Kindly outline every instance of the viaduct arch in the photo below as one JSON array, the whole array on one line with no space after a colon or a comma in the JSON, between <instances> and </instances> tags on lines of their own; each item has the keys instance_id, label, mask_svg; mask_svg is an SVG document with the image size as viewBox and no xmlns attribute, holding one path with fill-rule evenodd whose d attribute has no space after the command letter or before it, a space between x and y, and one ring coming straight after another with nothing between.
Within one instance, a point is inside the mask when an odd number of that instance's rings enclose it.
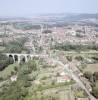
<instances>
[{"instance_id":1,"label":"viaduct arch","mask_svg":"<svg viewBox=\"0 0 98 100\"><path fill-rule=\"evenodd\" d=\"M11 56L15 64L15 62L18 62L18 65L23 59L24 62L28 62L28 61L33 59L36 58L45 58L49 56L47 55L39 54L41 55L34 54L25 54L11 53L5 53L4 55L6 55L9 59Z\"/></svg>"}]
</instances>

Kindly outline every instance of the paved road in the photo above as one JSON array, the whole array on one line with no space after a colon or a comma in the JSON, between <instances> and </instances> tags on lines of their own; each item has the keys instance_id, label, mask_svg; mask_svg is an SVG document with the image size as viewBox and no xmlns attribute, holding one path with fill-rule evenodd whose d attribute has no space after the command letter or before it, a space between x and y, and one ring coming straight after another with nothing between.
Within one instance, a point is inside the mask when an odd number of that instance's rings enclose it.
<instances>
[{"instance_id":1,"label":"paved road","mask_svg":"<svg viewBox=\"0 0 98 100\"><path fill-rule=\"evenodd\" d=\"M75 75L71 69L69 69L69 64L64 65L61 61L58 61L53 59L54 62L59 64L65 68L65 69L69 74L79 85L84 91L85 89L85 91L88 95L90 100L97 100L94 96L90 94L90 93L85 86L78 76Z\"/></svg>"}]
</instances>

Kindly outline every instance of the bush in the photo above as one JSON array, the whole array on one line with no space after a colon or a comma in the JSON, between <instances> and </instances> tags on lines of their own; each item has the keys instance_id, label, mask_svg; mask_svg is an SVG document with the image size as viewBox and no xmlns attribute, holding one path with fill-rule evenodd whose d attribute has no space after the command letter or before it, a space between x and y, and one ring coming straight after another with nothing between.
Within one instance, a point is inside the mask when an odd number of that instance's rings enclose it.
<instances>
[{"instance_id":1,"label":"bush","mask_svg":"<svg viewBox=\"0 0 98 100\"><path fill-rule=\"evenodd\" d=\"M11 75L14 75L16 73L13 71L11 71Z\"/></svg>"},{"instance_id":2,"label":"bush","mask_svg":"<svg viewBox=\"0 0 98 100\"><path fill-rule=\"evenodd\" d=\"M98 72L94 72L93 76L94 80L94 81L98 81Z\"/></svg>"},{"instance_id":3,"label":"bush","mask_svg":"<svg viewBox=\"0 0 98 100\"><path fill-rule=\"evenodd\" d=\"M43 76L41 80L46 80L47 78L45 75L44 78Z\"/></svg>"},{"instance_id":4,"label":"bush","mask_svg":"<svg viewBox=\"0 0 98 100\"><path fill-rule=\"evenodd\" d=\"M98 82L96 83L95 84L95 85L92 90L92 94L97 98L98 98Z\"/></svg>"},{"instance_id":5,"label":"bush","mask_svg":"<svg viewBox=\"0 0 98 100\"><path fill-rule=\"evenodd\" d=\"M93 60L98 61L98 57L92 57Z\"/></svg>"},{"instance_id":6,"label":"bush","mask_svg":"<svg viewBox=\"0 0 98 100\"><path fill-rule=\"evenodd\" d=\"M27 81L26 81L24 85L24 87L30 87L31 86L31 82Z\"/></svg>"},{"instance_id":7,"label":"bush","mask_svg":"<svg viewBox=\"0 0 98 100\"><path fill-rule=\"evenodd\" d=\"M32 72L32 70L35 71L37 70L37 66L36 62L31 60L32 61L30 61L27 63L29 68L30 68Z\"/></svg>"},{"instance_id":8,"label":"bush","mask_svg":"<svg viewBox=\"0 0 98 100\"><path fill-rule=\"evenodd\" d=\"M17 73L18 69L15 65L14 69Z\"/></svg>"},{"instance_id":9,"label":"bush","mask_svg":"<svg viewBox=\"0 0 98 100\"><path fill-rule=\"evenodd\" d=\"M0 77L0 81L3 81L3 77Z\"/></svg>"},{"instance_id":10,"label":"bush","mask_svg":"<svg viewBox=\"0 0 98 100\"><path fill-rule=\"evenodd\" d=\"M72 61L72 57L70 56L66 56L67 60L71 62Z\"/></svg>"},{"instance_id":11,"label":"bush","mask_svg":"<svg viewBox=\"0 0 98 100\"><path fill-rule=\"evenodd\" d=\"M81 56L76 56L75 59L79 61L83 61L83 57Z\"/></svg>"},{"instance_id":12,"label":"bush","mask_svg":"<svg viewBox=\"0 0 98 100\"><path fill-rule=\"evenodd\" d=\"M93 75L91 72L86 72L84 73L84 77L85 77L90 80L91 80L91 79Z\"/></svg>"}]
</instances>

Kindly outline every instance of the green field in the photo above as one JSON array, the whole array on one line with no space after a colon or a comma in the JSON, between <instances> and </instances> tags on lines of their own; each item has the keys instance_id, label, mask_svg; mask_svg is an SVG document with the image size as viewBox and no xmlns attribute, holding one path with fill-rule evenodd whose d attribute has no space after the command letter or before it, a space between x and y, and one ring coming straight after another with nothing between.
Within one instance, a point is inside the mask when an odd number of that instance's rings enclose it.
<instances>
[{"instance_id":1,"label":"green field","mask_svg":"<svg viewBox=\"0 0 98 100\"><path fill-rule=\"evenodd\" d=\"M1 46L0 47L0 51L6 50L5 49L5 47Z\"/></svg>"},{"instance_id":2,"label":"green field","mask_svg":"<svg viewBox=\"0 0 98 100\"><path fill-rule=\"evenodd\" d=\"M90 72L95 73L93 72L98 72L98 63L94 64L88 64L86 68L85 67L84 72Z\"/></svg>"}]
</instances>

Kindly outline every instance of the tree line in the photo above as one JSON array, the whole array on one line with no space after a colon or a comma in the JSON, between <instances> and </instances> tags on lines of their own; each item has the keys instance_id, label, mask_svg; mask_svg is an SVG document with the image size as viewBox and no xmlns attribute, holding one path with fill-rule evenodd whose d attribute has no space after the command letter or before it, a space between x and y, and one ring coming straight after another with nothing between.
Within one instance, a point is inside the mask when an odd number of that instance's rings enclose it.
<instances>
[{"instance_id":1,"label":"tree line","mask_svg":"<svg viewBox=\"0 0 98 100\"><path fill-rule=\"evenodd\" d=\"M74 50L77 51L81 51L94 50L98 50L98 44L92 44L88 45L90 44L86 45L79 45L75 44L77 45L69 44L59 44L55 45L54 49L68 51Z\"/></svg>"}]
</instances>

